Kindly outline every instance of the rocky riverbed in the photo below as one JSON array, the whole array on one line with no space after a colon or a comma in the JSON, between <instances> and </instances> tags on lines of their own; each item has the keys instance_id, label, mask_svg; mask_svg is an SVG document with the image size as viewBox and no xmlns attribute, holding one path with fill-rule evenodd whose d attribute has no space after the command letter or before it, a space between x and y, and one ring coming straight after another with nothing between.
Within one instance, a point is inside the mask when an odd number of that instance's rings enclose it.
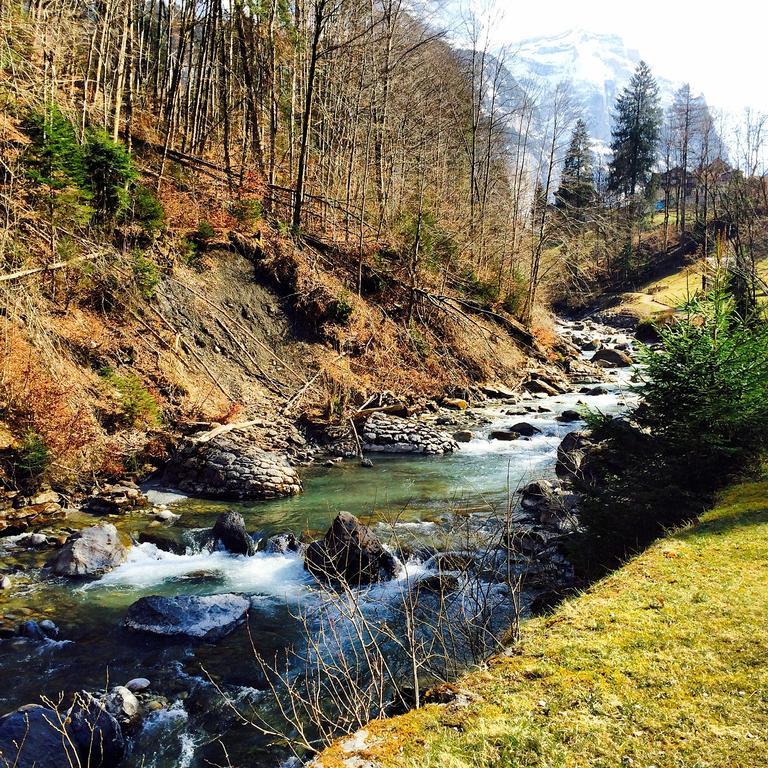
<instances>
[{"instance_id":1,"label":"rocky riverbed","mask_svg":"<svg viewBox=\"0 0 768 768\"><path fill-rule=\"evenodd\" d=\"M200 766L222 757L209 737L233 727L227 746L235 758L264 766L280 758L254 732L241 732L207 675L244 706L269 707L262 675L252 662L247 626L260 652L269 655L301 640L303 628L296 614L316 604L326 585L343 578L365 595L366 611L389 611L416 584L421 596L476 595L476 585L488 584L500 617L508 622L509 598L501 563L522 579L524 612L544 609L574 576L558 545L578 524L577 497L555 474L559 446L566 435L580 428L585 406L617 414L632 396L626 388L632 374L632 340L623 333L588 322L562 325L559 330L573 352L569 376L535 368L519 383L493 383L429 405L417 413L375 411L357 425L358 444L347 434L337 445L325 445L325 456L351 455L349 459L303 467L314 451L301 436L291 435L272 453L248 440L248 428L217 432L215 426L185 440L161 480L183 494L125 484L99 489L76 509L62 496L9 500L13 525L0 540L1 672L6 684L0 694L0 713L66 690L114 717L124 737L124 766ZM223 487L237 502L217 500ZM19 519L34 519L33 531L25 530ZM136 692L129 685L137 679L148 683Z\"/></svg>"}]
</instances>

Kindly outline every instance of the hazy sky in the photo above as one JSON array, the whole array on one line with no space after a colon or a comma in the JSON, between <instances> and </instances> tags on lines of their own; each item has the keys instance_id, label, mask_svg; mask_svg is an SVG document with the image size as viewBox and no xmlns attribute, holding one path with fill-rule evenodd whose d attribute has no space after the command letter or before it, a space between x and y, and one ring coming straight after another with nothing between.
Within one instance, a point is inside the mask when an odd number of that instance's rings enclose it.
<instances>
[{"instance_id":1,"label":"hazy sky","mask_svg":"<svg viewBox=\"0 0 768 768\"><path fill-rule=\"evenodd\" d=\"M764 0L727 0L716 4L710 1L628 2L620 0L464 0L472 3L478 11L490 4L499 16L491 26L498 43L509 43L533 36L556 34L575 27L595 32L619 34L630 48L635 48L657 73L673 81L689 81L694 89L703 92L711 105L731 111L739 110L748 105L768 112L768 2Z\"/></svg>"}]
</instances>

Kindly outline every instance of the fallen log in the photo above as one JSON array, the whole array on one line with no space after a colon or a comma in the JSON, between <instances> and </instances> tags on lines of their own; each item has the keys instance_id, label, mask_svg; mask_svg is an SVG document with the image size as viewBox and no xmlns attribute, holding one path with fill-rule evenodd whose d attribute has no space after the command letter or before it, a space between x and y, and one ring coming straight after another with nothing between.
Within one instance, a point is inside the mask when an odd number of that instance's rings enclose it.
<instances>
[{"instance_id":1,"label":"fallen log","mask_svg":"<svg viewBox=\"0 0 768 768\"><path fill-rule=\"evenodd\" d=\"M55 262L39 267L31 268L20 270L0 276L0 282L8 282L21 279L33 275L45 272L53 271L68 267L81 262L95 260L103 256L108 255L106 251L90 254L78 256L64 261Z\"/></svg>"},{"instance_id":2,"label":"fallen log","mask_svg":"<svg viewBox=\"0 0 768 768\"><path fill-rule=\"evenodd\" d=\"M261 423L259 420L252 420L248 421L222 425L221 425L195 438L198 443L206 443L218 436L229 432L248 428Z\"/></svg>"},{"instance_id":3,"label":"fallen log","mask_svg":"<svg viewBox=\"0 0 768 768\"><path fill-rule=\"evenodd\" d=\"M381 413L398 416L406 417L410 415L410 410L406 405L402 404L365 408L354 413L351 417L353 421L358 422L366 419L371 415L375 413Z\"/></svg>"}]
</instances>

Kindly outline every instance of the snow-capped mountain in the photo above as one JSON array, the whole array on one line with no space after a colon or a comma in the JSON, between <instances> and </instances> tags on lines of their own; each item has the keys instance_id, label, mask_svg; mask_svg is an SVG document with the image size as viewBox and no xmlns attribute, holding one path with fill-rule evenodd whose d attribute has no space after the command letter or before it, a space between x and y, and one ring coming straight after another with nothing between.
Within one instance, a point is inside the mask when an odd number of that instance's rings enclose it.
<instances>
[{"instance_id":1,"label":"snow-capped mountain","mask_svg":"<svg viewBox=\"0 0 768 768\"><path fill-rule=\"evenodd\" d=\"M561 34L532 38L510 45L511 54L509 65L512 74L522 82L528 80L543 81L553 86L563 81L570 81L573 86L573 93L583 110L592 136L598 145L610 142L611 114L617 96L630 79L642 56L638 51L628 48L620 37L616 35L594 33L582 30L572 30ZM663 107L671 103L675 84L654 71L660 90Z\"/></svg>"}]
</instances>

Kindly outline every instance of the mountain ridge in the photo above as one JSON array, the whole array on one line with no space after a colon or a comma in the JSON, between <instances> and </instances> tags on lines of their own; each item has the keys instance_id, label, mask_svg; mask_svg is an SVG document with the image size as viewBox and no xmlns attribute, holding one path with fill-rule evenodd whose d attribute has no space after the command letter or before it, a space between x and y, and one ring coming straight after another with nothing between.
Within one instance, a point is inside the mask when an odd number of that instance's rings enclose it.
<instances>
[{"instance_id":1,"label":"mountain ridge","mask_svg":"<svg viewBox=\"0 0 768 768\"><path fill-rule=\"evenodd\" d=\"M574 94L584 111L590 132L598 151L610 142L611 130L611 113L617 96L629 80L642 57L638 50L627 46L622 37L616 34L598 33L579 28L574 28L557 34L529 37L511 44L512 56L508 66L513 76L519 80L541 80L553 86L562 81L570 81L574 87ZM678 84L655 71L663 107L669 105Z\"/></svg>"}]
</instances>

